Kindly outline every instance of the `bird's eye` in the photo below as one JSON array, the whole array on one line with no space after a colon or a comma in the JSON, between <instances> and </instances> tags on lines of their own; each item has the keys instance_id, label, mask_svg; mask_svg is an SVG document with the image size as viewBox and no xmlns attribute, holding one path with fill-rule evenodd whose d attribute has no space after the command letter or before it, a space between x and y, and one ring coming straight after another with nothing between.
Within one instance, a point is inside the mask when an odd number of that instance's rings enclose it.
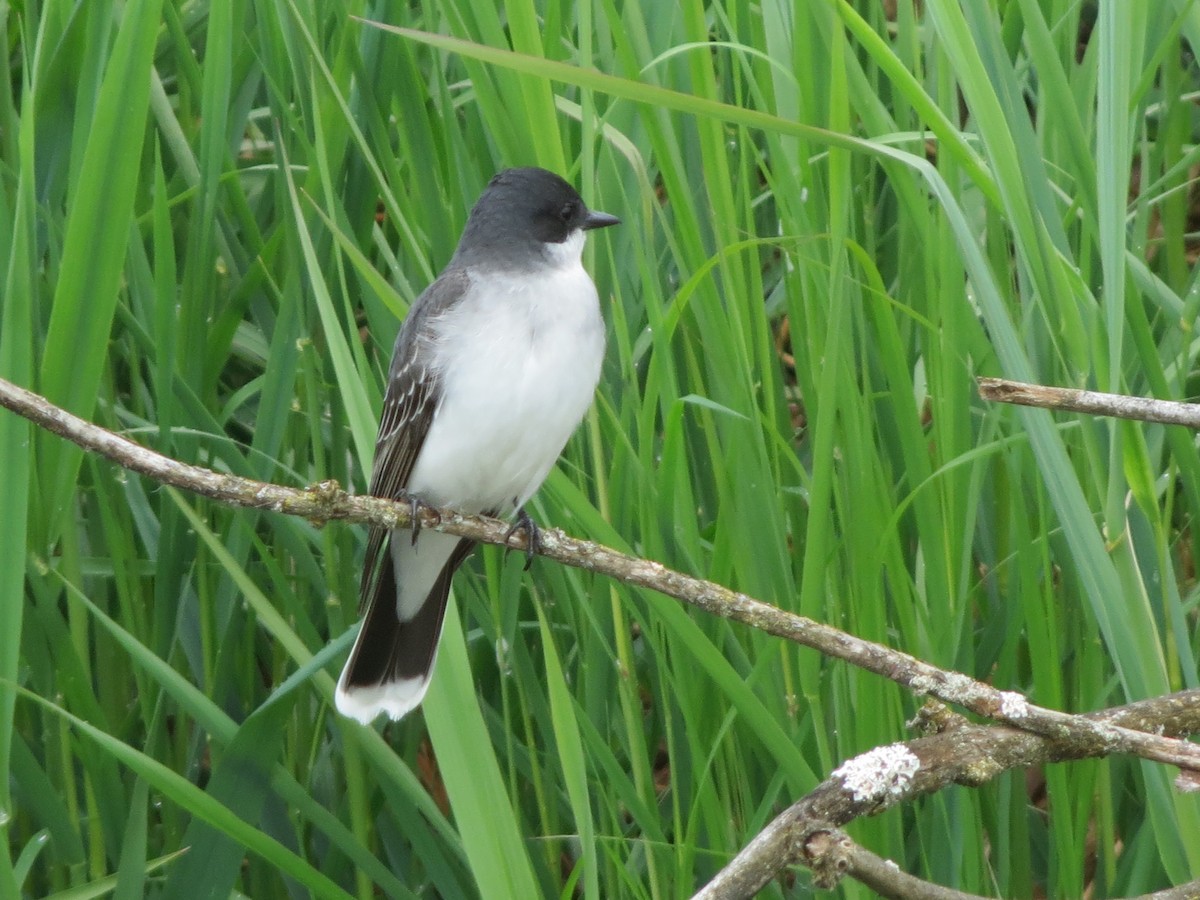
<instances>
[{"instance_id":1,"label":"bird's eye","mask_svg":"<svg viewBox=\"0 0 1200 900\"><path fill-rule=\"evenodd\" d=\"M575 212L575 204L572 202L566 202L559 212L560 219L564 222L569 222Z\"/></svg>"}]
</instances>

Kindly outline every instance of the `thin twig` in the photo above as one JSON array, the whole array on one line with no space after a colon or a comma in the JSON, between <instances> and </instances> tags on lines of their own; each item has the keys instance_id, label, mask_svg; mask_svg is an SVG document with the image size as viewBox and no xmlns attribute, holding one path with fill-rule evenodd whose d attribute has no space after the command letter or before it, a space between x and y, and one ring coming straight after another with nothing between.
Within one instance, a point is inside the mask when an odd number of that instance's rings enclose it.
<instances>
[{"instance_id":1,"label":"thin twig","mask_svg":"<svg viewBox=\"0 0 1200 900\"><path fill-rule=\"evenodd\" d=\"M1040 385L989 377L980 377L977 381L981 397L992 401L1165 424L1180 425L1193 429L1200 429L1200 404L1189 403Z\"/></svg>"},{"instance_id":2,"label":"thin twig","mask_svg":"<svg viewBox=\"0 0 1200 900\"><path fill-rule=\"evenodd\" d=\"M538 553L553 560L662 593L720 617L727 618L808 647L899 683L920 695L928 695L1026 731L1074 743L1091 754L1126 753L1200 772L1200 746L1035 706L1018 693L1005 692L961 674L936 667L903 653L789 612L711 582L680 573L655 562L632 557L602 545L569 537L558 529L542 529ZM84 420L39 396L0 378L0 403L39 425L142 475L230 504L270 510L316 521L342 520L402 529L412 523L409 503L348 494L335 482L322 482L306 491L216 472L176 461ZM485 517L464 515L453 510L423 508L421 526L482 542L525 549L525 537L510 543L507 523Z\"/></svg>"}]
</instances>

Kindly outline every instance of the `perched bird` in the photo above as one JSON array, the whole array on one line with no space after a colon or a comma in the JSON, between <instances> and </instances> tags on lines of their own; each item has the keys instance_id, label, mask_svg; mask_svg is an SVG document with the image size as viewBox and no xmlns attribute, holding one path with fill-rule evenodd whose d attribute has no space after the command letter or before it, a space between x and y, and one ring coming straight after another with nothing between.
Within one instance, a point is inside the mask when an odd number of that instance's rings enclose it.
<instances>
[{"instance_id":1,"label":"perched bird","mask_svg":"<svg viewBox=\"0 0 1200 900\"><path fill-rule=\"evenodd\" d=\"M496 516L518 515L514 530L524 527L532 549L538 533L523 507L545 478L590 405L599 379L605 340L596 288L581 262L586 231L619 224L618 217L588 209L574 188L559 176L539 168L514 168L496 174L472 209L457 248L445 270L416 300L397 337L390 367L369 493L383 498L407 497L413 502ZM430 680L453 574L473 550L474 542L438 532L392 531L377 527L370 531L360 591L361 628L336 688L336 706L341 713L367 724L382 712L397 720L420 704Z\"/></svg>"}]
</instances>

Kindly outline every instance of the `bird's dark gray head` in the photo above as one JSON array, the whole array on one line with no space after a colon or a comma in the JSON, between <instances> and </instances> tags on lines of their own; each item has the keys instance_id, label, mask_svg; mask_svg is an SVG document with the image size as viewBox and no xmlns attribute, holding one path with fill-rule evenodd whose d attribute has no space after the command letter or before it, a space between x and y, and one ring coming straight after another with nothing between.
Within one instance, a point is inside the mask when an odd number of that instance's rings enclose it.
<instances>
[{"instance_id":1,"label":"bird's dark gray head","mask_svg":"<svg viewBox=\"0 0 1200 900\"><path fill-rule=\"evenodd\" d=\"M560 176L541 168L527 167L504 170L493 177L472 210L455 254L455 262L461 265L491 265L499 267L521 267L533 264L548 255L558 256L556 249L584 231L619 224L619 218L605 213L589 210L575 189Z\"/></svg>"}]
</instances>

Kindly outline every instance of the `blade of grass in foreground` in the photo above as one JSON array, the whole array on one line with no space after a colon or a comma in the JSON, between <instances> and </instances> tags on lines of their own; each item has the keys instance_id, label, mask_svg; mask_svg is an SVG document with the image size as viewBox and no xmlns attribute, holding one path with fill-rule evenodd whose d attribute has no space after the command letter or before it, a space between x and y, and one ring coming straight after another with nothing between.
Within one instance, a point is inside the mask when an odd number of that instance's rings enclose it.
<instances>
[{"instance_id":1,"label":"blade of grass in foreground","mask_svg":"<svg viewBox=\"0 0 1200 900\"><path fill-rule=\"evenodd\" d=\"M219 750L238 739L239 726L198 689L96 606L88 597L68 586L68 596L84 605L90 614L172 699L183 713L197 723L212 739ZM271 786L280 799L327 838L331 845L340 849L361 870L390 895L403 895L403 887L345 826L309 794L290 772L275 763L271 772ZM453 833L434 803L429 803L420 813L444 836L453 837ZM297 689L300 678L312 677L301 670L277 688L273 697ZM374 758L382 757L395 765L394 755L375 735ZM335 645L326 648L313 662L345 649ZM428 796L414 783L412 792L419 797Z\"/></svg>"},{"instance_id":2,"label":"blade of grass in foreground","mask_svg":"<svg viewBox=\"0 0 1200 900\"><path fill-rule=\"evenodd\" d=\"M546 667L547 687L557 748L557 756L560 761L581 849L581 859L576 864L583 867L584 896L592 900L601 896L598 878L598 861L593 817L588 787L587 770L580 733L576 719L576 709L565 679L561 663L545 613L539 605L538 614Z\"/></svg>"},{"instance_id":3,"label":"blade of grass in foreground","mask_svg":"<svg viewBox=\"0 0 1200 900\"><path fill-rule=\"evenodd\" d=\"M84 735L102 751L137 774L166 797L190 810L196 816L218 828L310 890L317 896L350 900L351 896L308 862L253 825L244 821L199 788L164 764L148 756L52 703L22 689L21 693L51 713L60 717Z\"/></svg>"},{"instance_id":4,"label":"blade of grass in foreground","mask_svg":"<svg viewBox=\"0 0 1200 900\"><path fill-rule=\"evenodd\" d=\"M20 666L28 528L28 501L32 471L32 426L19 416L0 415L0 460L4 460L5 514L0 519L0 811L7 815L11 807L12 775L10 769L16 695L6 686L16 683ZM12 197L6 197L12 232L0 233L10 249L4 269L7 273L0 302L0 375L18 384L33 385L32 299L35 295L33 249L36 245L33 153L34 117L28 114L20 121L18 139L21 169ZM0 854L0 893L18 893L20 886L12 869L12 840Z\"/></svg>"},{"instance_id":5,"label":"blade of grass in foreground","mask_svg":"<svg viewBox=\"0 0 1200 900\"><path fill-rule=\"evenodd\" d=\"M122 8L121 22L97 98L91 128L68 214L60 271L43 352L40 383L43 395L67 409L86 417L94 407L105 357L132 214L148 108L150 72L162 0L132 0ZM62 516L82 459L82 451L63 441L46 441L42 460L48 516ZM52 519L48 526L52 534L58 527Z\"/></svg>"},{"instance_id":6,"label":"blade of grass in foreground","mask_svg":"<svg viewBox=\"0 0 1200 900\"><path fill-rule=\"evenodd\" d=\"M142 894L122 894L120 884L121 872L73 888L47 895L45 900L92 900L110 895L116 898L143 896ZM142 875L150 875L167 866L186 853L186 848L146 861Z\"/></svg>"},{"instance_id":7,"label":"blade of grass in foreground","mask_svg":"<svg viewBox=\"0 0 1200 900\"><path fill-rule=\"evenodd\" d=\"M524 900L540 894L515 811L508 795L495 752L479 710L457 605L452 598L448 606L433 677L422 707L456 821L481 896Z\"/></svg>"}]
</instances>

